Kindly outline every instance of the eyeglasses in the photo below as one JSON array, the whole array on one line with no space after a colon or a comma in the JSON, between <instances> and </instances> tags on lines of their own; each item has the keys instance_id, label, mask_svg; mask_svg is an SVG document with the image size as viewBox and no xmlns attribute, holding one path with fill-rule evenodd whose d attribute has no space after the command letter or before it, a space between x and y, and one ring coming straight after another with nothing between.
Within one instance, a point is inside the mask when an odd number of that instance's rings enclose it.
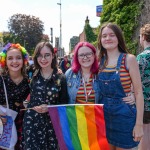
<instances>
[{"instance_id":1,"label":"eyeglasses","mask_svg":"<svg viewBox=\"0 0 150 150\"><path fill-rule=\"evenodd\" d=\"M79 60L80 59L84 59L85 55L87 59L88 58L91 58L93 56L93 52L88 52L90 53L84 53L86 54L83 53L78 55Z\"/></svg>"},{"instance_id":2,"label":"eyeglasses","mask_svg":"<svg viewBox=\"0 0 150 150\"><path fill-rule=\"evenodd\" d=\"M50 53L46 53L44 56L40 54L38 56L37 54L37 59L41 60L42 58L46 59L46 60L50 58L51 54Z\"/></svg>"}]
</instances>

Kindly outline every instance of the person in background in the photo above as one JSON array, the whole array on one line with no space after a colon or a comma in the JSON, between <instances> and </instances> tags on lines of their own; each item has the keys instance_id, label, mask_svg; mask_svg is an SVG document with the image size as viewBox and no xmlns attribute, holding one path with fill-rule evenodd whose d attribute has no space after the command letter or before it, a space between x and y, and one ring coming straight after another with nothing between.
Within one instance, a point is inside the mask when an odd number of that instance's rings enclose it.
<instances>
[{"instance_id":1,"label":"person in background","mask_svg":"<svg viewBox=\"0 0 150 150\"><path fill-rule=\"evenodd\" d=\"M8 101L10 109L12 109L18 112L18 114L15 120L15 123L17 131L18 140L16 146L15 145L15 150L23 150L22 147L22 125L24 114L25 113L20 110L23 109L24 109L23 101L25 100L30 92L29 84L28 83L28 79L25 71L28 58L28 55L26 49L19 44L8 43L4 48L0 54L1 59L0 60L0 65L3 70L1 76L3 76L6 87L8 97ZM3 81L1 77L0 78L0 105L6 105L5 93L4 90L3 85ZM4 117L2 116L1 116L2 118Z\"/></svg>"},{"instance_id":2,"label":"person in background","mask_svg":"<svg viewBox=\"0 0 150 150\"><path fill-rule=\"evenodd\" d=\"M100 94L99 83L98 75L99 67L95 48L91 43L87 42L79 42L75 47L74 51L74 55L72 67L66 71L65 75L66 75L67 82L67 86L69 98L69 103L72 104L89 104L100 103L101 98ZM123 99L126 103L133 104L135 100L133 94L132 95L124 98Z\"/></svg>"},{"instance_id":3,"label":"person in background","mask_svg":"<svg viewBox=\"0 0 150 150\"><path fill-rule=\"evenodd\" d=\"M57 150L58 148L58 144L53 127L51 121L48 111L48 105L54 105L67 104L68 102L67 86L66 79L64 74L58 74L57 71L57 62L53 47L52 46L49 42L41 42L39 43L38 43L35 49L33 58L35 67L35 72L32 78L30 86L31 90L30 99L29 103L27 106L27 110L24 117L23 130L24 145L24 149L26 150L30 149L31 150Z\"/></svg>"},{"instance_id":4,"label":"person in background","mask_svg":"<svg viewBox=\"0 0 150 150\"><path fill-rule=\"evenodd\" d=\"M29 66L34 64L32 56L29 56L29 60L28 63L29 61Z\"/></svg>"},{"instance_id":5,"label":"person in background","mask_svg":"<svg viewBox=\"0 0 150 150\"><path fill-rule=\"evenodd\" d=\"M57 60L58 68L61 60L61 58L60 57L57 57Z\"/></svg>"},{"instance_id":6,"label":"person in background","mask_svg":"<svg viewBox=\"0 0 150 150\"><path fill-rule=\"evenodd\" d=\"M32 65L28 65L26 69L26 71L28 76L29 82L30 82L34 73L35 69L34 64L30 64Z\"/></svg>"},{"instance_id":7,"label":"person in background","mask_svg":"<svg viewBox=\"0 0 150 150\"><path fill-rule=\"evenodd\" d=\"M138 149L139 150L148 150L150 148L149 144L150 140L150 24L145 24L140 30L140 43L144 51L137 56L137 60L139 64L139 66L141 77L143 87L144 103L144 116L143 120L144 126L143 124L144 131L144 135L140 142Z\"/></svg>"},{"instance_id":8,"label":"person in background","mask_svg":"<svg viewBox=\"0 0 150 150\"><path fill-rule=\"evenodd\" d=\"M65 75L65 72L69 69L71 65L69 59L68 61L68 56L66 55L65 54L64 58L60 63L60 68Z\"/></svg>"},{"instance_id":9,"label":"person in background","mask_svg":"<svg viewBox=\"0 0 150 150\"><path fill-rule=\"evenodd\" d=\"M127 49L125 43L122 32L119 26L113 23L106 23L101 26L98 38L98 48L100 52L99 54L100 64L100 71L98 75L99 76L100 90L102 96L101 101L104 105L104 113L106 125L106 135L110 146L110 150L129 150L137 146L143 135L143 114L144 104L142 86L140 74L138 64L134 55L127 53ZM130 105L121 100L121 99L131 92L131 83L134 89L136 101L136 105Z\"/></svg>"}]
</instances>

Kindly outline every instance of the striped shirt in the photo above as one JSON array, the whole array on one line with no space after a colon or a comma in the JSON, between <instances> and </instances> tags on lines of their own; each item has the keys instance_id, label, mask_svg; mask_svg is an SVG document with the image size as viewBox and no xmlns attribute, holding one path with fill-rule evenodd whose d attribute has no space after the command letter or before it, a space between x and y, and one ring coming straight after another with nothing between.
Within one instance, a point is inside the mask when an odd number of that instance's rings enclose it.
<instances>
[{"instance_id":1,"label":"striped shirt","mask_svg":"<svg viewBox=\"0 0 150 150\"><path fill-rule=\"evenodd\" d=\"M79 104L94 104L95 102L95 95L92 85L93 80L94 76L91 74L90 78L88 83L85 83L85 90L84 87L84 83L82 79L81 78L81 83L77 93L76 99L76 103ZM87 97L88 101L86 103L86 93L88 95L89 93L88 99Z\"/></svg>"},{"instance_id":2,"label":"striped shirt","mask_svg":"<svg viewBox=\"0 0 150 150\"><path fill-rule=\"evenodd\" d=\"M123 87L125 93L127 93L131 92L131 79L128 68L126 66L126 54L124 54L121 64L120 71L120 77L121 83ZM116 65L114 66L108 66L102 71L105 72L112 72L116 71Z\"/></svg>"}]
</instances>

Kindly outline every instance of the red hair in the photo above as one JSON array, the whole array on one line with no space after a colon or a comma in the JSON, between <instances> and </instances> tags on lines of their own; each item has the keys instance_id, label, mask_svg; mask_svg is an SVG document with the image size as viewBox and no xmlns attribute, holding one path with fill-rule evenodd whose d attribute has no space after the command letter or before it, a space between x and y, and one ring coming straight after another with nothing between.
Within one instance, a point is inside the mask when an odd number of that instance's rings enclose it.
<instances>
[{"instance_id":1,"label":"red hair","mask_svg":"<svg viewBox=\"0 0 150 150\"><path fill-rule=\"evenodd\" d=\"M93 74L97 74L99 69L98 61L96 53L96 48L91 44L87 42L80 42L75 46L74 53L73 61L72 68L73 72L76 73L80 70L81 66L79 63L78 58L78 50L82 47L87 47L91 49L94 54L95 60L94 58L94 62L91 67L91 71Z\"/></svg>"}]
</instances>

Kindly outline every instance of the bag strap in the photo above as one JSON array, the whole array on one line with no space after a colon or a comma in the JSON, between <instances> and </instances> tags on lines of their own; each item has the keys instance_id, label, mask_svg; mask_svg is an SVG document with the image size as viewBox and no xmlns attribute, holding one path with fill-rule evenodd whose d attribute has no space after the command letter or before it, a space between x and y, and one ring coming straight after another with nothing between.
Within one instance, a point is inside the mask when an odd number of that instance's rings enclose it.
<instances>
[{"instance_id":1,"label":"bag strap","mask_svg":"<svg viewBox=\"0 0 150 150\"><path fill-rule=\"evenodd\" d=\"M5 94L6 104L7 108L9 109L8 99L6 87L3 77L1 75L1 77L3 81L3 85Z\"/></svg>"}]
</instances>

